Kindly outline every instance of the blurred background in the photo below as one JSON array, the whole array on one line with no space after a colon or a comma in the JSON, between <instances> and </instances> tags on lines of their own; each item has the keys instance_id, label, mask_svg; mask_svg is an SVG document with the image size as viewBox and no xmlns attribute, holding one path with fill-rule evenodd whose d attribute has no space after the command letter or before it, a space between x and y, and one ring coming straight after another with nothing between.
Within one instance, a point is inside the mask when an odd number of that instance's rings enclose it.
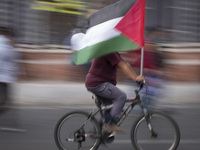
<instances>
[{"instance_id":1,"label":"blurred background","mask_svg":"<svg viewBox=\"0 0 200 150\"><path fill-rule=\"evenodd\" d=\"M25 80L76 80L84 81L84 71L87 71L87 65L81 66L72 66L70 63L70 57L72 53L70 49L70 39L74 26L86 13L88 9L100 9L116 1L113 0L98 0L94 1L84 0L22 0L18 1L12 0L0 0L0 20L1 18L0 26L10 27L14 29L16 46L22 57L20 61L21 65L25 68L25 73L22 79ZM200 14L199 10L200 2L197 0L185 1L187 0L146 0L146 10L145 31L149 28L157 28L157 34L155 38L150 37L149 39L153 39L154 44L158 45L157 50L163 53L165 59L163 59L164 64L166 73L166 78L171 80L188 81L200 81L199 63L200 57L199 51L200 47L199 40L200 42Z\"/></svg>"},{"instance_id":2,"label":"blurred background","mask_svg":"<svg viewBox=\"0 0 200 150\"><path fill-rule=\"evenodd\" d=\"M71 57L73 52L70 48L70 38L75 24L85 16L88 10L93 9L98 10L118 0L0 0L0 26L12 28L14 32L14 44L15 50L20 56L17 62L21 67L21 73L17 82L11 84L9 94L14 103L21 105L5 105L0 108L0 127L1 137L0 149L16 149L25 150L30 149L56 149L53 139L53 130L57 121L65 112L80 108L89 110L94 103L91 99L91 94L87 92L84 86L85 76L90 66L90 63L78 66L71 65ZM175 109L177 113L169 110L180 126L183 140L180 147L181 150L191 149L196 150L199 145L199 126L200 78L200 0L146 0L144 63L144 73L150 86L152 97L159 96L159 102L163 101L166 107ZM135 51L121 52L122 56L140 73L140 50ZM128 95L132 93L132 84L120 71L118 75L119 86L126 91ZM131 139L126 137L124 141L117 140L122 146ZM74 107L74 105L87 105L87 107ZM116 146L112 149L120 149L125 148ZM127 147L131 150L131 144ZM128 129L130 124L126 123Z\"/></svg>"},{"instance_id":3,"label":"blurred background","mask_svg":"<svg viewBox=\"0 0 200 150\"><path fill-rule=\"evenodd\" d=\"M70 48L70 38L75 24L87 14L88 10L98 10L117 1L117 0L36 0L0 0L0 26L12 28L14 32L15 42L15 49L21 56L18 62L22 69L22 73L19 77L19 81L24 82L48 81L63 82L73 82L84 83L85 77L91 63L77 66L71 64L71 57L73 53ZM199 91L200 73L200 23L200 13L199 9L200 5L200 0L146 0L145 33L144 75L150 76L150 80L164 84L170 83L188 85L198 87L194 90ZM140 63L140 50L137 51L123 52L122 55L139 73ZM119 71L118 78L119 82L127 84L130 81ZM196 96L194 101L198 101L198 92ZM157 81L158 78L166 82Z\"/></svg>"}]
</instances>

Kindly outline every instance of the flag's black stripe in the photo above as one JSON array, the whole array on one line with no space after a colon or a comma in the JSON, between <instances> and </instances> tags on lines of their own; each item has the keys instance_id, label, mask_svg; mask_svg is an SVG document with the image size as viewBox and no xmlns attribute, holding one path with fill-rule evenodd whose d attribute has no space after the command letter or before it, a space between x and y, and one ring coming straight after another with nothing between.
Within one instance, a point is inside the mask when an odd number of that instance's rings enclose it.
<instances>
[{"instance_id":1,"label":"flag's black stripe","mask_svg":"<svg viewBox=\"0 0 200 150\"><path fill-rule=\"evenodd\" d=\"M85 33L87 29L94 26L109 20L120 17L124 16L130 9L135 3L138 0L121 0L119 1L102 9L95 13L90 16L89 20L83 19L79 21L76 25L74 31L73 29L73 34L80 33Z\"/></svg>"},{"instance_id":2,"label":"flag's black stripe","mask_svg":"<svg viewBox=\"0 0 200 150\"><path fill-rule=\"evenodd\" d=\"M80 20L75 26L75 30L74 28L73 34L80 33L85 33L89 26L88 25L88 20L84 19Z\"/></svg>"},{"instance_id":3,"label":"flag's black stripe","mask_svg":"<svg viewBox=\"0 0 200 150\"><path fill-rule=\"evenodd\" d=\"M121 0L113 4L109 5L106 7L91 15L89 19L89 27L91 27L99 24L112 19L124 16L135 3L138 0Z\"/></svg>"}]
</instances>

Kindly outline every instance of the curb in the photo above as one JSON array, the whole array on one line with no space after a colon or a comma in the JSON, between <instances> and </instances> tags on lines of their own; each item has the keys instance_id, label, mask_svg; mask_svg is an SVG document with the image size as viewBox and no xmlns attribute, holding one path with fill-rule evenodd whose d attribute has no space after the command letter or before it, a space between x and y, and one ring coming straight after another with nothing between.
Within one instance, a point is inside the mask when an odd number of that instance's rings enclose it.
<instances>
[{"instance_id":1,"label":"curb","mask_svg":"<svg viewBox=\"0 0 200 150\"><path fill-rule=\"evenodd\" d=\"M21 82L15 83L11 85L11 98L14 102L19 103L49 103L70 104L93 104L92 95L92 93L88 92L86 88L85 87L84 83L68 82L47 82L44 81L40 82ZM167 83L162 90L162 96L160 96L159 101L160 103L175 104L185 104L189 103L193 104L196 103L200 103L200 98L199 100L200 94L200 84L172 83ZM127 96L130 97L134 96L133 90L137 88L136 87L132 85L128 84L118 84L119 89L120 88L127 93Z\"/></svg>"}]
</instances>

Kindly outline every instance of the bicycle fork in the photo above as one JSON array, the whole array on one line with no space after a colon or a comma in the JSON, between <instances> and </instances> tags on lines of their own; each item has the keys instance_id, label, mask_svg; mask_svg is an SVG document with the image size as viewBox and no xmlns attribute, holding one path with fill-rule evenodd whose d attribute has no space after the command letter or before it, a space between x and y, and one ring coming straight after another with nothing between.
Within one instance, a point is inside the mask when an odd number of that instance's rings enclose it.
<instances>
[{"instance_id":1,"label":"bicycle fork","mask_svg":"<svg viewBox=\"0 0 200 150\"><path fill-rule=\"evenodd\" d=\"M156 138L157 137L157 133L153 130L153 127L151 123L151 117L150 119L151 116L147 109L145 108L143 108L144 113L145 115L145 119L147 123L147 124L151 137Z\"/></svg>"}]
</instances>

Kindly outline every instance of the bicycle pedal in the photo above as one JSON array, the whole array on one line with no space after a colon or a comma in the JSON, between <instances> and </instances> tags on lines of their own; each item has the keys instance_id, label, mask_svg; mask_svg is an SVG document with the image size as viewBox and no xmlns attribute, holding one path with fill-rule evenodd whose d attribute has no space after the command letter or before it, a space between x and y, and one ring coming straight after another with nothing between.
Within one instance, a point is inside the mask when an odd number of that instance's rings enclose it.
<instances>
[{"instance_id":1,"label":"bicycle pedal","mask_svg":"<svg viewBox=\"0 0 200 150\"><path fill-rule=\"evenodd\" d=\"M115 137L114 135L116 134L112 132L104 132L102 136L102 139L104 143L112 143L114 141Z\"/></svg>"},{"instance_id":2,"label":"bicycle pedal","mask_svg":"<svg viewBox=\"0 0 200 150\"><path fill-rule=\"evenodd\" d=\"M112 137L116 135L116 132L115 131L113 132L108 136L111 137Z\"/></svg>"}]
</instances>

